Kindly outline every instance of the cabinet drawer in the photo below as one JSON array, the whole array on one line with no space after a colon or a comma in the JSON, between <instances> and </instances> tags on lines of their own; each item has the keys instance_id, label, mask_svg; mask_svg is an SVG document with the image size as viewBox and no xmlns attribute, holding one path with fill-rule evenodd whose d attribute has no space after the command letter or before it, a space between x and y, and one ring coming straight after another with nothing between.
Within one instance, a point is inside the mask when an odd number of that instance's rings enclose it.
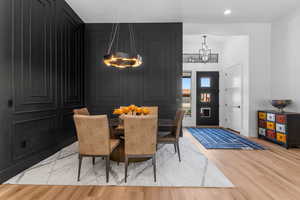
<instances>
[{"instance_id":1,"label":"cabinet drawer","mask_svg":"<svg viewBox=\"0 0 300 200\"><path fill-rule=\"evenodd\" d=\"M273 122L267 122L267 129L274 130L275 130L275 123Z\"/></svg>"},{"instance_id":2,"label":"cabinet drawer","mask_svg":"<svg viewBox=\"0 0 300 200\"><path fill-rule=\"evenodd\" d=\"M262 128L266 128L266 124L267 122L263 120L259 120L259 127Z\"/></svg>"},{"instance_id":3,"label":"cabinet drawer","mask_svg":"<svg viewBox=\"0 0 300 200\"><path fill-rule=\"evenodd\" d=\"M279 133L277 133L277 138L276 136L277 141L282 143L286 143L287 140L285 139L287 139L285 134Z\"/></svg>"},{"instance_id":4,"label":"cabinet drawer","mask_svg":"<svg viewBox=\"0 0 300 200\"><path fill-rule=\"evenodd\" d=\"M276 139L276 132L272 130L267 130L266 135L268 138L272 139Z\"/></svg>"},{"instance_id":5,"label":"cabinet drawer","mask_svg":"<svg viewBox=\"0 0 300 200\"><path fill-rule=\"evenodd\" d=\"M259 119L264 120L266 120L267 116L268 115L264 112L259 112Z\"/></svg>"},{"instance_id":6,"label":"cabinet drawer","mask_svg":"<svg viewBox=\"0 0 300 200\"><path fill-rule=\"evenodd\" d=\"M286 133L286 128L285 124L278 124L277 122L276 127L276 131L282 133Z\"/></svg>"},{"instance_id":7,"label":"cabinet drawer","mask_svg":"<svg viewBox=\"0 0 300 200\"><path fill-rule=\"evenodd\" d=\"M276 119L275 114L271 113L267 113L267 120L270 121L275 122L275 117Z\"/></svg>"},{"instance_id":8,"label":"cabinet drawer","mask_svg":"<svg viewBox=\"0 0 300 200\"><path fill-rule=\"evenodd\" d=\"M259 135L264 136L266 136L266 129L263 128L259 128Z\"/></svg>"},{"instance_id":9,"label":"cabinet drawer","mask_svg":"<svg viewBox=\"0 0 300 200\"><path fill-rule=\"evenodd\" d=\"M284 115L276 115L276 122L278 123L285 124L286 122L286 116Z\"/></svg>"}]
</instances>

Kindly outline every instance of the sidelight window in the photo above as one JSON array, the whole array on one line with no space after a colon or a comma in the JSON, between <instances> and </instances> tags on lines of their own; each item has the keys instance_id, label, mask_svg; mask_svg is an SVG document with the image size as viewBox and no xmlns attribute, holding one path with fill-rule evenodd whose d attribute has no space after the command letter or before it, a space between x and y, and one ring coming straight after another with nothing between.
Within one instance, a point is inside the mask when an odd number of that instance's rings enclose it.
<instances>
[{"instance_id":1,"label":"sidelight window","mask_svg":"<svg viewBox=\"0 0 300 200\"><path fill-rule=\"evenodd\" d=\"M191 100L191 72L183 72L182 81L182 107L185 111L185 115L187 116L191 116L191 105L192 107Z\"/></svg>"}]
</instances>

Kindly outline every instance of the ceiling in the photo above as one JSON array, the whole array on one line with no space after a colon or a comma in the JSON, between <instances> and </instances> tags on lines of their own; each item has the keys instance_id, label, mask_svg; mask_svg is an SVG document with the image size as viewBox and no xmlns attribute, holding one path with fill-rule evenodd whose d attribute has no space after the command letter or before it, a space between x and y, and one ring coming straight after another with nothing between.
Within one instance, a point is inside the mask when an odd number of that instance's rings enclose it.
<instances>
[{"instance_id":1,"label":"ceiling","mask_svg":"<svg viewBox=\"0 0 300 200\"><path fill-rule=\"evenodd\" d=\"M210 23L248 22L270 22L287 14L300 6L300 0L146 0L66 0L81 18L87 23L129 22L187 22ZM232 9L232 15L228 16L224 16L223 13L225 9Z\"/></svg>"}]
</instances>

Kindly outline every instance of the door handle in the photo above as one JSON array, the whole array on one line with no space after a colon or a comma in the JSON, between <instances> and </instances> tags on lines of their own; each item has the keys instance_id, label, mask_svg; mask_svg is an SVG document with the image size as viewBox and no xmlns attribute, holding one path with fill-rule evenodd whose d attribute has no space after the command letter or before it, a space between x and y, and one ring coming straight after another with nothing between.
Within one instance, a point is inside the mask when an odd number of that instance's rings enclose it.
<instances>
[{"instance_id":1,"label":"door handle","mask_svg":"<svg viewBox=\"0 0 300 200\"><path fill-rule=\"evenodd\" d=\"M240 104L239 106L232 106L230 107L237 108L241 108ZM229 104L225 104L226 108L228 105Z\"/></svg>"}]
</instances>

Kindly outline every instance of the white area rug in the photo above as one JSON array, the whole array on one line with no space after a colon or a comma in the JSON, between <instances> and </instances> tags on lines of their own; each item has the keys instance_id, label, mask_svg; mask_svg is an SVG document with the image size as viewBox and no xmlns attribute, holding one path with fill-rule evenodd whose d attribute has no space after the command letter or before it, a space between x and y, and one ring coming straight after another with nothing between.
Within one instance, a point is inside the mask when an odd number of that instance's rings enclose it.
<instances>
[{"instance_id":1,"label":"white area rug","mask_svg":"<svg viewBox=\"0 0 300 200\"><path fill-rule=\"evenodd\" d=\"M153 170L151 160L138 163L130 163L128 170L128 175L127 183L124 182L124 163L120 163L118 167L116 162L111 161L110 179L108 184L105 181L105 161L100 158L96 158L96 163L93 167L91 158L83 158L81 174L81 181L77 183L78 157L78 143L75 143L65 148L34 166L24 171L6 182L12 184L33 184L52 185L109 185L132 186L144 186L199 187L233 187L233 185L215 165L211 162L193 145L187 137L180 140L180 145L182 161L178 162L178 156L174 152L174 145L160 145L157 154L157 183L153 179Z\"/></svg>"}]
</instances>

